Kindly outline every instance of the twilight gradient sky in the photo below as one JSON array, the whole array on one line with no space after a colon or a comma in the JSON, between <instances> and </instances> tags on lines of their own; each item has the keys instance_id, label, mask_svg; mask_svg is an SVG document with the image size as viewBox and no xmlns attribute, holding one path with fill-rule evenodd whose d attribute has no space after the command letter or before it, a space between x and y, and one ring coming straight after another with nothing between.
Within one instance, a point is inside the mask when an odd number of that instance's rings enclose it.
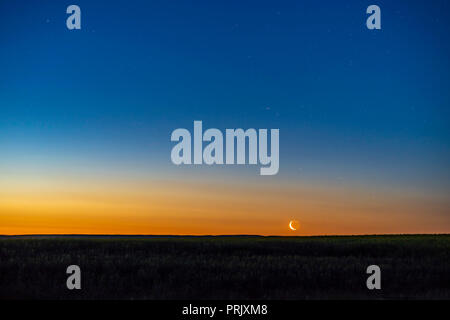
<instances>
[{"instance_id":1,"label":"twilight gradient sky","mask_svg":"<svg viewBox=\"0 0 450 320\"><path fill-rule=\"evenodd\" d=\"M194 1L27 1L0 1L0 234L59 233L220 234L268 234L287 235L393 233L450 233L450 42L449 1ZM280 128L280 170L277 176L259 176L259 166L174 166L170 160L170 133L177 128L192 128L194 120L202 120L204 128ZM380 5L382 15L382 30L372 31L365 28L366 8L372 4ZM71 4L80 5L82 13L82 30L70 31L66 28L66 7ZM286 228L290 219L300 220L301 228L296 234Z\"/></svg>"}]
</instances>

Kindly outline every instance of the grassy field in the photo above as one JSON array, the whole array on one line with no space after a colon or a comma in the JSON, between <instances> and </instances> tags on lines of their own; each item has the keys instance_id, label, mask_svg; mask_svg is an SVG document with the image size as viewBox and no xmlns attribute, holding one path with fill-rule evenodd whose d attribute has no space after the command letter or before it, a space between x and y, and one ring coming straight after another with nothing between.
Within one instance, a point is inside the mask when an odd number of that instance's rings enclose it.
<instances>
[{"instance_id":1,"label":"grassy field","mask_svg":"<svg viewBox=\"0 0 450 320\"><path fill-rule=\"evenodd\" d=\"M382 299L403 298L450 299L450 235L401 235L395 236L283 237L218 237L102 238L0 238L0 299L217 299ZM82 289L69 291L66 287L66 267L72 264L80 265L82 273ZM382 290L367 290L366 285L366 267L372 264L380 265Z\"/></svg>"}]
</instances>

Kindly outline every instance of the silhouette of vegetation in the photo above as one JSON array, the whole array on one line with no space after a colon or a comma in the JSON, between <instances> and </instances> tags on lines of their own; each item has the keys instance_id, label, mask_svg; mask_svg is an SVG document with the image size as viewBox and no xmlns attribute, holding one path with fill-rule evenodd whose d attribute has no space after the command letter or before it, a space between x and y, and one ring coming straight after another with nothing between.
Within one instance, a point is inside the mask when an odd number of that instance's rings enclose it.
<instances>
[{"instance_id":1,"label":"silhouette of vegetation","mask_svg":"<svg viewBox=\"0 0 450 320\"><path fill-rule=\"evenodd\" d=\"M252 236L220 237L59 237L0 238L0 298L5 299L336 299L386 299L409 298L450 299L450 235L399 235L395 236L280 237L256 237ZM380 265L382 273L381 280L382 290L368 290L366 286L366 267L372 264ZM67 290L66 285L66 267L73 264L80 265L82 290Z\"/></svg>"}]
</instances>

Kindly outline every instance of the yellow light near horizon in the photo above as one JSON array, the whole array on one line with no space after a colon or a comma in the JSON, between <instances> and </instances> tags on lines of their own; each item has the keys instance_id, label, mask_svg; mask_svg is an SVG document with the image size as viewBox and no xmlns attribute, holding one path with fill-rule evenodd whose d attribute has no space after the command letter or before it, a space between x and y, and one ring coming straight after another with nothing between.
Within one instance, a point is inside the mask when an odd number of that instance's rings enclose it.
<instances>
[{"instance_id":1,"label":"yellow light near horizon","mask_svg":"<svg viewBox=\"0 0 450 320\"><path fill-rule=\"evenodd\" d=\"M92 234L184 234L200 235L235 234L290 235L300 232L304 235L406 233L447 233L450 227L447 213L450 209L450 202L435 195L412 194L401 190L397 192L370 189L323 185L280 183L276 185L268 185L246 182L237 183L209 181L168 180L164 181L107 179L79 179L72 177L66 179L34 178L0 180L0 234L65 234L69 233ZM301 223L293 219L298 212L302 212Z\"/></svg>"}]
</instances>

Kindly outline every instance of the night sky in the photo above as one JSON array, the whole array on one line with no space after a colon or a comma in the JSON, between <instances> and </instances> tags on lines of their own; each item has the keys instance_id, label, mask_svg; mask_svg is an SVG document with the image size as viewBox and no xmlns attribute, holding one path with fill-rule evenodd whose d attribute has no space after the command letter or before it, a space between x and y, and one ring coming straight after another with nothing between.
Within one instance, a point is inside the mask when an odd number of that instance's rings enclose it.
<instances>
[{"instance_id":1,"label":"night sky","mask_svg":"<svg viewBox=\"0 0 450 320\"><path fill-rule=\"evenodd\" d=\"M35 233L260 234L292 234L287 227L290 220L297 219L301 226L297 234L435 233L450 232L450 82L449 1L441 1L157 1L73 1L0 1L0 234ZM193 120L203 120L203 128L255 128L280 129L280 170L276 176L259 176L259 165L237 166L175 166L170 159L172 131L178 128L193 130ZM66 9L71 3L81 7L81 30L68 30ZM381 30L368 30L366 8L375 3L381 8Z\"/></svg>"}]
</instances>

